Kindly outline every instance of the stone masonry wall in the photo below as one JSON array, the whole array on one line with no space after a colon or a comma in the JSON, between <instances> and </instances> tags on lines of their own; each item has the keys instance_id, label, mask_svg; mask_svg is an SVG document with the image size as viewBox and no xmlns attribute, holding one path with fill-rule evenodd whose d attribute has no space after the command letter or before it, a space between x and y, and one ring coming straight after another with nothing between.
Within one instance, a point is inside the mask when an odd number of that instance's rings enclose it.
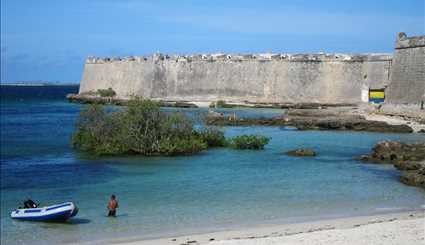
<instances>
[{"instance_id":1,"label":"stone masonry wall","mask_svg":"<svg viewBox=\"0 0 425 245\"><path fill-rule=\"evenodd\" d=\"M396 48L393 61L391 75L391 81L388 90L388 102L393 103L420 103L420 101L425 100L425 36L415 37L407 37L404 33L400 33L396 44Z\"/></svg>"},{"instance_id":2,"label":"stone masonry wall","mask_svg":"<svg viewBox=\"0 0 425 245\"><path fill-rule=\"evenodd\" d=\"M258 54L236 55L222 54L179 56L172 56L157 54L150 57L104 58L88 58L85 65L83 77L80 86L80 94L110 87L115 90L119 98L128 98L133 95L142 96L146 98L181 101L210 101L223 100L237 102L281 102L357 103L361 101L362 90L369 88L381 88L388 85L392 57L388 55L365 55L319 54L299 55L277 54Z\"/></svg>"}]
</instances>

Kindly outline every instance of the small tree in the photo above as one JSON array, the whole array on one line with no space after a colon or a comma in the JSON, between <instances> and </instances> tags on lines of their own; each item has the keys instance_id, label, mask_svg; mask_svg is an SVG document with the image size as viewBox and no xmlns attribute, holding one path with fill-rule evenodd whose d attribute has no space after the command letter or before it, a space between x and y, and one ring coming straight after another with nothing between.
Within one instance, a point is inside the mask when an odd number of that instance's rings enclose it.
<instances>
[{"instance_id":1,"label":"small tree","mask_svg":"<svg viewBox=\"0 0 425 245\"><path fill-rule=\"evenodd\" d=\"M72 145L77 149L99 155L134 154L151 155L167 155L190 154L196 153L211 147L216 147L228 145L238 149L263 149L264 145L268 143L269 138L263 136L249 135L240 136L230 139L227 143L223 132L215 128L205 128L196 132L192 121L183 113L167 113L160 110L160 105L156 102L149 100L144 100L139 98L135 98L128 102L128 106L121 110L109 111L105 110L106 107L98 104L92 104L82 110L76 124L76 131L72 138Z\"/></svg>"},{"instance_id":2,"label":"small tree","mask_svg":"<svg viewBox=\"0 0 425 245\"><path fill-rule=\"evenodd\" d=\"M96 104L92 104L81 111L80 116L76 123L77 130L72 139L72 145L77 148L83 151L93 152L96 154L118 154L126 151L119 140L120 130L120 124L114 119L120 117L106 112L103 106Z\"/></svg>"},{"instance_id":3,"label":"small tree","mask_svg":"<svg viewBox=\"0 0 425 245\"><path fill-rule=\"evenodd\" d=\"M209 147L222 147L226 145L226 140L224 134L224 132L214 127L206 127L208 128L203 128L203 129L199 131L199 137L205 142L206 142Z\"/></svg>"},{"instance_id":4,"label":"small tree","mask_svg":"<svg viewBox=\"0 0 425 245\"><path fill-rule=\"evenodd\" d=\"M193 124L184 114L178 113L174 113L168 114L161 111L158 103L150 100L146 100L135 98L129 102L127 108L121 111L106 112L103 106L93 104L89 106L80 113L80 117L77 122L77 130L74 135L72 140L72 144L75 148L85 151L92 152L98 155L132 153L146 155L170 155L195 153L203 150L207 148L207 144L202 140L194 129Z\"/></svg>"},{"instance_id":5,"label":"small tree","mask_svg":"<svg viewBox=\"0 0 425 245\"><path fill-rule=\"evenodd\" d=\"M216 108L224 108L228 107L227 103L223 100L218 100L215 105Z\"/></svg>"},{"instance_id":6,"label":"small tree","mask_svg":"<svg viewBox=\"0 0 425 245\"><path fill-rule=\"evenodd\" d=\"M230 139L229 139L228 143L232 148L239 149L252 149L259 150L264 149L264 146L269 143L270 138L264 136L256 135L240 135L242 136L237 136Z\"/></svg>"}]
</instances>

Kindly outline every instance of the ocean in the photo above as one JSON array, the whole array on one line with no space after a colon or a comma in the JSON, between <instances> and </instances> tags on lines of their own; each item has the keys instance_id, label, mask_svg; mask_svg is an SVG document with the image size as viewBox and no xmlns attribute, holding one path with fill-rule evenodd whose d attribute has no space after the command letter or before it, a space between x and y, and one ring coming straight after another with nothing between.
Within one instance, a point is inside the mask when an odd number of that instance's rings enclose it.
<instances>
[{"instance_id":1,"label":"ocean","mask_svg":"<svg viewBox=\"0 0 425 245\"><path fill-rule=\"evenodd\" d=\"M212 149L193 156L163 157L143 157L137 156L96 158L76 151L69 145L76 119L83 105L68 103L65 94L78 92L78 86L1 86L1 244L51 244L81 242L99 242L121 238L144 239L250 227L260 224L274 224L420 209L425 202L425 192L421 189L404 185L399 182L399 172L389 165L364 164L354 159L359 155L368 153L373 145L381 140L390 139L409 142L424 141L423 135L324 131L300 131L279 127L225 127L226 135L231 136L242 134L263 134L273 138L263 151L237 150L222 148ZM10 218L10 212L22 204L26 198L31 198L44 205L72 201L81 209L77 216L66 223L42 223L15 221ZM277 109L223 109L220 111L248 117L273 117L284 112ZM319 155L312 158L298 158L286 156L283 152L299 147L312 147ZM117 218L108 218L106 207L110 194L115 194L120 202ZM191 115L197 122L209 109L174 109Z\"/></svg>"}]
</instances>

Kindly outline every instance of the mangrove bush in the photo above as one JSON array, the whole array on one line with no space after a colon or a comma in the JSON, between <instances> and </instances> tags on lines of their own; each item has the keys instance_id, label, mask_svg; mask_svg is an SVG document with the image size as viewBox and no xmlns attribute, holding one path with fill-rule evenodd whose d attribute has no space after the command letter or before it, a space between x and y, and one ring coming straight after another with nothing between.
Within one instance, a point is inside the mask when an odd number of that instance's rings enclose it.
<instances>
[{"instance_id":1,"label":"mangrove bush","mask_svg":"<svg viewBox=\"0 0 425 245\"><path fill-rule=\"evenodd\" d=\"M142 155L168 155L191 154L197 153L210 147L217 147L230 146L240 149L263 149L265 144L267 144L269 139L263 136L252 136L248 135L235 137L227 141L224 135L224 132L216 128L209 127L196 130L191 119L185 114L177 112L169 113L160 110L160 106L157 102L136 98L127 102L127 106L120 109L111 110L111 107L95 104L89 105L81 111L76 124L76 130L72 138L72 146L79 150L99 155L141 154Z\"/></svg>"},{"instance_id":2,"label":"mangrove bush","mask_svg":"<svg viewBox=\"0 0 425 245\"><path fill-rule=\"evenodd\" d=\"M203 142L204 142L210 147L221 147L226 146L226 139L224 135L224 132L214 127L207 127L209 128L205 128L199 131L199 136Z\"/></svg>"},{"instance_id":3,"label":"mangrove bush","mask_svg":"<svg viewBox=\"0 0 425 245\"><path fill-rule=\"evenodd\" d=\"M135 99L130 101L125 109L116 111L106 111L105 106L93 104L82 110L76 125L76 131L73 136L72 140L72 144L75 148L100 155L132 154L153 155L162 155L189 154L198 152L207 148L207 143L202 140L194 129L192 122L184 114L178 113L166 113L161 111L158 103L149 100Z\"/></svg>"},{"instance_id":4,"label":"mangrove bush","mask_svg":"<svg viewBox=\"0 0 425 245\"><path fill-rule=\"evenodd\" d=\"M228 140L228 145L233 148L238 149L252 149L257 150L264 149L264 146L269 143L270 138L264 136L258 135L240 135L242 136L237 136L232 138Z\"/></svg>"}]
</instances>

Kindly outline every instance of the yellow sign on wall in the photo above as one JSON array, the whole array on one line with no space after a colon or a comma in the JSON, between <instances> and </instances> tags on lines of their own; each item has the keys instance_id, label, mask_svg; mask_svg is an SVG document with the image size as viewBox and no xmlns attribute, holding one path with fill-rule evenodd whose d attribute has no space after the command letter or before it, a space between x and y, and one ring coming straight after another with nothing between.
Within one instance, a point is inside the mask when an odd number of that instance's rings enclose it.
<instances>
[{"instance_id":1,"label":"yellow sign on wall","mask_svg":"<svg viewBox=\"0 0 425 245\"><path fill-rule=\"evenodd\" d=\"M383 91L370 91L369 94L369 98L374 99L384 99L385 97L385 92Z\"/></svg>"}]
</instances>

